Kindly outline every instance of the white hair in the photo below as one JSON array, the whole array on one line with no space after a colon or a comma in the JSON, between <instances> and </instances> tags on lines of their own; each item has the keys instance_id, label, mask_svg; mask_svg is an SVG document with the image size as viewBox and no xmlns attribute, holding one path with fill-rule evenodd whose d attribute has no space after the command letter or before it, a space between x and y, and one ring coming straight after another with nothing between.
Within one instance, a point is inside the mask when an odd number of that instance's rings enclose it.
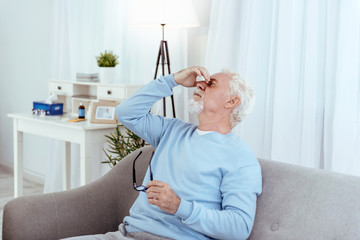
<instances>
[{"instance_id":1,"label":"white hair","mask_svg":"<svg viewBox=\"0 0 360 240\"><path fill-rule=\"evenodd\" d=\"M240 104L236 107L234 109L230 117L231 128L232 127L233 128L240 122L252 111L255 101L255 96L254 92L252 88L240 75L236 73L232 73L232 72L224 68L221 72L229 74L233 77L232 78L229 82L229 96L238 96L241 100Z\"/></svg>"}]
</instances>

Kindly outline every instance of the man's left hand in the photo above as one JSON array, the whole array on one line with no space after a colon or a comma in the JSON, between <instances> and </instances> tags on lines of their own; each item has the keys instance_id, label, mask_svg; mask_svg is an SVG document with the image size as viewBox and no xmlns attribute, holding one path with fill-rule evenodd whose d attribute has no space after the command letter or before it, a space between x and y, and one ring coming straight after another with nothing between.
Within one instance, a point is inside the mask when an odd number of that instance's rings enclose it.
<instances>
[{"instance_id":1,"label":"man's left hand","mask_svg":"<svg viewBox=\"0 0 360 240\"><path fill-rule=\"evenodd\" d=\"M160 209L170 214L175 214L178 209L181 199L176 195L172 189L169 184L160 181L154 180L149 182L148 181L147 188L148 188L146 192L147 194L148 199L148 203L154 205L158 206Z\"/></svg>"}]
</instances>

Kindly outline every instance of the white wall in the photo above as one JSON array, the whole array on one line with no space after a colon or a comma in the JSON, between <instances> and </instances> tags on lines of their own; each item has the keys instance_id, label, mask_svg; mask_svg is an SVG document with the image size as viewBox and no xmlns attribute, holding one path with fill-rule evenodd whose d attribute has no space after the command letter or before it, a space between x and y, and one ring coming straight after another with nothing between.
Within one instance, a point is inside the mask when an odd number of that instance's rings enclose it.
<instances>
[{"instance_id":1,"label":"white wall","mask_svg":"<svg viewBox=\"0 0 360 240\"><path fill-rule=\"evenodd\" d=\"M12 165L13 159L13 140L12 121L7 117L7 113L22 112L31 112L33 100L40 100L46 98L47 94L47 82L50 75L50 34L52 1L44 0L35 0L31 1L23 0L0 0L0 101L1 105L0 110L0 164ZM45 174L45 166L48 150L48 141L44 138L25 134L24 139L24 169L42 176Z\"/></svg>"},{"instance_id":2,"label":"white wall","mask_svg":"<svg viewBox=\"0 0 360 240\"><path fill-rule=\"evenodd\" d=\"M188 29L188 62L189 66L196 65L205 65L205 56L207 44L207 40L209 25L211 5L211 0L193 0L194 7L199 20L200 26L195 28Z\"/></svg>"}]
</instances>

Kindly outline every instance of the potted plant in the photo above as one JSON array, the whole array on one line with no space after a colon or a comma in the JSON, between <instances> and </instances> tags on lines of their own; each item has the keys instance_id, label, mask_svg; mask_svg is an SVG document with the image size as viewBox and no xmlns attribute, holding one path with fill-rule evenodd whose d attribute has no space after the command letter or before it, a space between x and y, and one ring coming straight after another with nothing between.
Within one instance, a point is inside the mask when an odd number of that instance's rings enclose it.
<instances>
[{"instance_id":1,"label":"potted plant","mask_svg":"<svg viewBox=\"0 0 360 240\"><path fill-rule=\"evenodd\" d=\"M107 158L104 162L103 160L102 163L106 163L110 165L110 168L114 166L126 156L137 149L142 147L148 144L141 138L131 131L120 124L116 128L110 135L105 135L109 148L108 150L103 149L104 152ZM125 134L122 133L120 129L121 127L125 128Z\"/></svg>"},{"instance_id":2,"label":"potted plant","mask_svg":"<svg viewBox=\"0 0 360 240\"><path fill-rule=\"evenodd\" d=\"M99 72L100 82L105 83L113 83L115 78L115 67L118 63L117 58L118 60L118 56L116 55L111 51L106 50L98 56L96 56L96 59L100 70Z\"/></svg>"}]
</instances>

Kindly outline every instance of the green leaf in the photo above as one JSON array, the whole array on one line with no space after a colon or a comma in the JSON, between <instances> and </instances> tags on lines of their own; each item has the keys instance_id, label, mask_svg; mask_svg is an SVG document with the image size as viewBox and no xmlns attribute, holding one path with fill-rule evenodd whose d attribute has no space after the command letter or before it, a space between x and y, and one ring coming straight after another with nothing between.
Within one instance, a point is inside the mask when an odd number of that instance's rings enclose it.
<instances>
[{"instance_id":1,"label":"green leaf","mask_svg":"<svg viewBox=\"0 0 360 240\"><path fill-rule=\"evenodd\" d=\"M117 55L116 55L111 51L104 50L106 51L102 53L101 52L99 56L96 56L96 59L99 67L115 67L119 62L117 61L118 57Z\"/></svg>"},{"instance_id":2,"label":"green leaf","mask_svg":"<svg viewBox=\"0 0 360 240\"><path fill-rule=\"evenodd\" d=\"M134 133L120 124L108 135L104 135L107 139L106 141L108 144L108 148L103 150L105 154L107 159L106 159L100 163L105 163L110 165L110 168L114 166L125 157L132 152L148 144L142 139ZM125 128L125 134L122 134L120 129L121 127Z\"/></svg>"}]
</instances>

